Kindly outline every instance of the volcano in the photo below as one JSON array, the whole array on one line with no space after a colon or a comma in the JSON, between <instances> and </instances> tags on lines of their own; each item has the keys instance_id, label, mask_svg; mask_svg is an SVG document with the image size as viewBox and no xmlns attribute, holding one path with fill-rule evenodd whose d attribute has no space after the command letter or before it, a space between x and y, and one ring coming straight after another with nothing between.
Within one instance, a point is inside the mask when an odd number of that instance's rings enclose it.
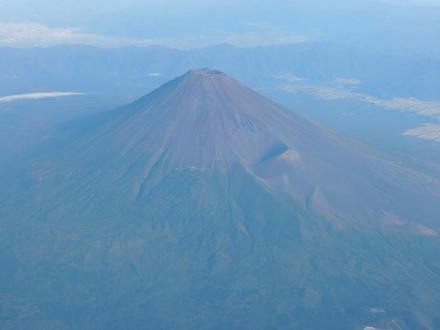
<instances>
[{"instance_id":1,"label":"volcano","mask_svg":"<svg viewBox=\"0 0 440 330\"><path fill-rule=\"evenodd\" d=\"M59 129L50 140L1 177L1 216L3 228L0 238L4 248L0 260L9 270L0 289L1 301L0 328L163 329L362 329L369 328L434 329L440 327L440 299L435 291L440 283L440 182L404 167L356 142L298 116L246 87L219 71L202 69L192 71L168 83L132 104L104 113L72 122Z\"/></svg>"}]
</instances>

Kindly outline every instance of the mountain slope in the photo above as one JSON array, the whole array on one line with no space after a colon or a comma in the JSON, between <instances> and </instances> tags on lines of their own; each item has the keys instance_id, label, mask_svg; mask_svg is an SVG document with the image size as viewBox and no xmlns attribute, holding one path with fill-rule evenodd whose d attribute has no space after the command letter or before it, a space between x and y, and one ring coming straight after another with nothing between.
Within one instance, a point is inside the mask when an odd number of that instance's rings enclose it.
<instances>
[{"instance_id":1,"label":"mountain slope","mask_svg":"<svg viewBox=\"0 0 440 330\"><path fill-rule=\"evenodd\" d=\"M403 329L434 329L439 323L439 300L434 289L440 282L439 243L440 185L438 181L401 167L356 143L305 120L266 99L218 71L203 69L189 72L134 103L109 113L73 123L15 170L23 173L19 181L15 176L2 176L2 207L1 216L4 229L0 237L5 249L1 260L12 270L6 275L8 284L0 287L3 297L0 323L10 327L125 328L199 328L218 329L245 328L362 329L367 326L392 327L394 323Z\"/></svg>"}]
</instances>

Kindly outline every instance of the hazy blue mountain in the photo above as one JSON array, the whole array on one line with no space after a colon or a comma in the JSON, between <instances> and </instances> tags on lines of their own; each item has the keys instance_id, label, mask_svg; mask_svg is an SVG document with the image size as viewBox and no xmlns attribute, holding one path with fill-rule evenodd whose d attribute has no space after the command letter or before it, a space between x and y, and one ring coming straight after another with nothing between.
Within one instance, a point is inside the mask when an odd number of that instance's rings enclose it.
<instances>
[{"instance_id":1,"label":"hazy blue mountain","mask_svg":"<svg viewBox=\"0 0 440 330\"><path fill-rule=\"evenodd\" d=\"M418 56L407 56L379 53L330 44L312 43L289 46L246 48L238 48L226 45L189 51L183 51L157 47L107 49L79 46L36 49L0 49L0 82L1 96L42 91L69 91L86 93L88 97L104 100L103 110L110 104L118 105L127 103L156 88L161 84L193 67L215 67L236 77L254 89L313 120L347 134L387 153L393 152L395 157L407 165L433 176L440 177L440 160L435 157L440 151L440 144L402 136L404 132L429 122L437 124L439 120L412 112L401 112L397 109L391 110L383 106L361 103L354 99L331 100L331 95L324 99L306 93L309 88L325 95L358 93L362 97L385 103L397 98L402 98L422 109L427 106L425 102L435 102L438 113L440 95L437 87L440 83L440 61ZM13 121L20 126L28 127L27 119L33 126L33 120L18 114L20 121L8 115L6 119L0 103L0 121ZM300 87L296 93L287 93L279 88L286 84ZM6 134L12 135L21 130L9 130ZM27 106L34 108L32 104L19 106L24 110ZM58 110L63 113L63 105ZM422 154L417 150L425 150Z\"/></svg>"},{"instance_id":2,"label":"hazy blue mountain","mask_svg":"<svg viewBox=\"0 0 440 330\"><path fill-rule=\"evenodd\" d=\"M93 35L103 35L111 38L120 37L151 38L168 45L180 44L181 38L193 38L186 46L193 47L199 46L197 37L204 37L214 43L218 42L218 38L232 35L256 37L258 41L253 43L276 43L281 41L284 34L299 36L303 39L314 41L318 40L379 51L387 51L404 54L422 54L440 58L440 46L437 41L438 37L440 8L438 0L375 0L361 1L333 0L330 6L327 0L250 0L242 1L162 0L111 0L95 2L64 0L55 9L52 0L38 0L38 6L31 0L2 1L0 19L5 22L39 22L53 28L64 28L72 34L77 35L86 32ZM36 42L43 42L47 36L44 32L30 40ZM53 40L49 38L49 43L69 42L69 38L60 38ZM16 40L6 39L6 44L18 44ZM236 44L246 44L246 40L240 40L239 36ZM82 38L90 43L96 39ZM118 44L115 39L112 44Z\"/></svg>"},{"instance_id":3,"label":"hazy blue mountain","mask_svg":"<svg viewBox=\"0 0 440 330\"><path fill-rule=\"evenodd\" d=\"M360 81L359 91L379 97L405 97L410 96L430 100L440 99L437 87L440 83L440 61L424 57L407 56L369 52L364 50L329 44L311 43L298 45L249 48L238 48L226 45L188 51L184 51L157 47L132 47L108 49L80 46L22 49L0 48L0 86L4 95L30 90L48 89L77 89L90 93L115 93L119 95L142 95L146 89L154 89L160 84L194 67L216 67L239 78L254 88L260 89L265 93L279 85L281 81L275 77L289 73L311 83L332 83L339 78L352 78Z\"/></svg>"},{"instance_id":4,"label":"hazy blue mountain","mask_svg":"<svg viewBox=\"0 0 440 330\"><path fill-rule=\"evenodd\" d=\"M440 203L440 182L388 160L366 147L298 116L237 82L221 72L205 69L192 71L170 82L135 102L115 110L82 118L62 125L50 139L22 155L22 159L0 174L0 260L5 269L0 282L0 328L163 329L175 328L232 329L363 329L367 327L413 329L437 329L440 325L440 299L436 291L440 278Z\"/></svg>"}]
</instances>

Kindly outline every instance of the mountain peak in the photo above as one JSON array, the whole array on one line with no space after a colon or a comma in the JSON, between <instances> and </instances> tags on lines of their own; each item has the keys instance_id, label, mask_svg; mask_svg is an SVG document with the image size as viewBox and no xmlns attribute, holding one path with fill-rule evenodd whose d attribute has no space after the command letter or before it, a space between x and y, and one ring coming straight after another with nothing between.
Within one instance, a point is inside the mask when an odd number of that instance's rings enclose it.
<instances>
[{"instance_id":1,"label":"mountain peak","mask_svg":"<svg viewBox=\"0 0 440 330\"><path fill-rule=\"evenodd\" d=\"M201 69L196 69L188 71L189 72L185 75L192 76L212 76L216 77L221 76L226 76L224 73L218 70L214 70L209 68L199 68Z\"/></svg>"},{"instance_id":2,"label":"mountain peak","mask_svg":"<svg viewBox=\"0 0 440 330\"><path fill-rule=\"evenodd\" d=\"M202 93L204 89L214 86L220 87L221 86L226 87L225 86L240 85L236 81L224 73L220 71L207 68L197 69L191 70L186 73L176 80L179 82L192 87L197 88L198 93Z\"/></svg>"},{"instance_id":3,"label":"mountain peak","mask_svg":"<svg viewBox=\"0 0 440 330\"><path fill-rule=\"evenodd\" d=\"M189 166L200 168L211 168L228 166L233 163L245 166L255 163L277 149L288 151L288 144L284 142L284 136L293 130L300 132L306 130L304 121L220 71L205 68L190 71L160 88L131 106L134 116L124 119L130 127L118 127L119 131L131 136L150 136L149 141L155 141L155 145L165 146L162 156L172 160L173 164L180 167ZM139 123L138 127L131 126L134 121ZM143 139L140 145L147 147ZM286 127L288 121L294 122ZM153 153L149 149L147 154ZM127 139L121 137L121 141Z\"/></svg>"}]
</instances>

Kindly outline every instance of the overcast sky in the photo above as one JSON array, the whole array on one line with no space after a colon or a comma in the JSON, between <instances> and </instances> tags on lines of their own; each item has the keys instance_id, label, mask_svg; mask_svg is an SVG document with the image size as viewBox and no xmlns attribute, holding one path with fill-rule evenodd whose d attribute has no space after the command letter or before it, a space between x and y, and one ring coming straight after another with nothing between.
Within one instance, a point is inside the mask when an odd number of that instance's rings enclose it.
<instances>
[{"instance_id":1,"label":"overcast sky","mask_svg":"<svg viewBox=\"0 0 440 330\"><path fill-rule=\"evenodd\" d=\"M427 56L440 54L440 0L328 0L240 0L146 0L58 0L55 5L54 0L0 0L0 45L25 47L83 43L102 46L141 45L162 45L181 48L192 48L221 43L229 43L239 46L249 46L306 42L329 42L385 51L420 53Z\"/></svg>"}]
</instances>

